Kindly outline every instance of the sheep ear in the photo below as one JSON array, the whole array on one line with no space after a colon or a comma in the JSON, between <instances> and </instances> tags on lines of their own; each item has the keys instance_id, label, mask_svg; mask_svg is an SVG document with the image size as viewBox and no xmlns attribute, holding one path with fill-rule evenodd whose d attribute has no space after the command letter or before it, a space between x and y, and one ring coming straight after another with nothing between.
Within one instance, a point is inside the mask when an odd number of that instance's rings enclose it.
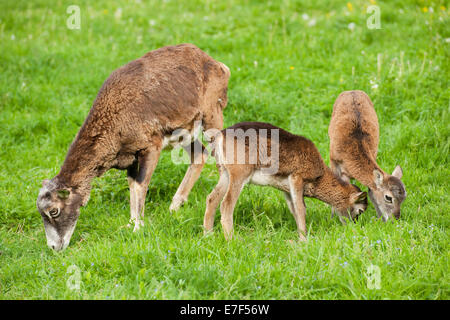
<instances>
[{"instance_id":1,"label":"sheep ear","mask_svg":"<svg viewBox=\"0 0 450 320\"><path fill-rule=\"evenodd\" d=\"M382 185L383 181L383 175L381 171L377 169L376 168L373 172L373 175L375 184L377 187L378 188Z\"/></svg>"},{"instance_id":2,"label":"sheep ear","mask_svg":"<svg viewBox=\"0 0 450 320\"><path fill-rule=\"evenodd\" d=\"M361 192L354 194L352 197L352 202L355 203L359 203L367 199L367 193L365 192Z\"/></svg>"},{"instance_id":3,"label":"sheep ear","mask_svg":"<svg viewBox=\"0 0 450 320\"><path fill-rule=\"evenodd\" d=\"M57 193L57 195L60 199L64 200L68 198L70 194L70 191L67 189L61 189L56 191Z\"/></svg>"},{"instance_id":4,"label":"sheep ear","mask_svg":"<svg viewBox=\"0 0 450 320\"><path fill-rule=\"evenodd\" d=\"M397 177L395 178L401 179L403 175L403 173L402 168L398 165L397 165L394 170L392 174L392 176Z\"/></svg>"}]
</instances>

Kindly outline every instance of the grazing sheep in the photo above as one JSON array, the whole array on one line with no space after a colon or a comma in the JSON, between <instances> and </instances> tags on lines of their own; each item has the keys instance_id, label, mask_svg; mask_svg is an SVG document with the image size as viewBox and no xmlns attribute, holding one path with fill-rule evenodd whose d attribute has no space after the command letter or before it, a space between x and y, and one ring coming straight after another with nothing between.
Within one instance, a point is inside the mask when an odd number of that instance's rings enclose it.
<instances>
[{"instance_id":1,"label":"grazing sheep","mask_svg":"<svg viewBox=\"0 0 450 320\"><path fill-rule=\"evenodd\" d=\"M130 190L130 202L131 220L134 224L134 230L138 230L143 223L145 198L149 183L162 149L169 145L178 145L178 136L172 136L173 132L181 128L193 133L201 129L223 129L223 111L227 103L227 88L230 71L224 64L216 61L192 44L183 44L175 46L168 46L152 51L114 71L103 84L84 123L72 143L59 173L52 180L44 180L37 201L37 207L43 219L48 246L56 250L67 248L79 215L79 208L88 202L92 179L98 177L111 168L126 169ZM197 139L193 139L192 143L184 147L191 157L191 164L172 201L170 209L177 210L187 199L189 193L200 174L207 156L204 147Z\"/></svg>"},{"instance_id":2,"label":"grazing sheep","mask_svg":"<svg viewBox=\"0 0 450 320\"><path fill-rule=\"evenodd\" d=\"M204 220L205 232L212 231L216 209L221 200L221 221L226 239L231 239L233 235L233 211L239 196L245 184L250 183L258 185L271 186L283 191L289 208L294 217L296 222L300 240L306 240L306 225L305 221L306 211L304 197L313 197L332 205L338 212L343 223L349 218L355 221L367 206L367 194L363 192L356 186L341 180L327 167L315 145L309 140L301 136L292 134L282 129L267 123L253 122L242 122L223 130L221 134L216 137L214 152L220 175L219 182L207 198Z\"/></svg>"},{"instance_id":3,"label":"grazing sheep","mask_svg":"<svg viewBox=\"0 0 450 320\"><path fill-rule=\"evenodd\" d=\"M369 196L375 207L377 214L385 221L394 217L398 219L400 215L400 207L406 196L405 186L401 180L403 173L401 167L397 165L391 176L383 171L378 165L376 161L379 139L379 130L378 119L371 100L364 91L345 91L339 95L333 107L333 112L328 132L330 140L330 165L332 170L344 180L349 181L354 178L369 188Z\"/></svg>"}]
</instances>

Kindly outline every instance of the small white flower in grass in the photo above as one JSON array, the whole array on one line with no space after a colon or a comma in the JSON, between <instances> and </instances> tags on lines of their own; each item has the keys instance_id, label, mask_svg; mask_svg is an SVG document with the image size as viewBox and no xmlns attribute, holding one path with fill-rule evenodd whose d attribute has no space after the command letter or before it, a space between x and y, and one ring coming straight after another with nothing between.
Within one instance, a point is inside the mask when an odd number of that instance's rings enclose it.
<instances>
[{"instance_id":1,"label":"small white flower in grass","mask_svg":"<svg viewBox=\"0 0 450 320\"><path fill-rule=\"evenodd\" d=\"M308 19L309 21L309 15L305 13L303 14L302 15L303 20L307 21Z\"/></svg>"},{"instance_id":2,"label":"small white flower in grass","mask_svg":"<svg viewBox=\"0 0 450 320\"><path fill-rule=\"evenodd\" d=\"M429 12L432 13L434 12L434 9L431 7L429 7Z\"/></svg>"},{"instance_id":3,"label":"small white flower in grass","mask_svg":"<svg viewBox=\"0 0 450 320\"><path fill-rule=\"evenodd\" d=\"M255 67L259 66L258 65L258 62L256 61L253 62Z\"/></svg>"},{"instance_id":4,"label":"small white flower in grass","mask_svg":"<svg viewBox=\"0 0 450 320\"><path fill-rule=\"evenodd\" d=\"M138 35L137 38L137 44L141 44L142 42L142 35Z\"/></svg>"},{"instance_id":5,"label":"small white flower in grass","mask_svg":"<svg viewBox=\"0 0 450 320\"><path fill-rule=\"evenodd\" d=\"M378 88L378 84L374 81L376 80L370 80L371 88L373 89L377 89Z\"/></svg>"},{"instance_id":6,"label":"small white flower in grass","mask_svg":"<svg viewBox=\"0 0 450 320\"><path fill-rule=\"evenodd\" d=\"M445 41L446 43L450 43L450 38L446 38Z\"/></svg>"},{"instance_id":7,"label":"small white flower in grass","mask_svg":"<svg viewBox=\"0 0 450 320\"><path fill-rule=\"evenodd\" d=\"M15 34L11 35L11 40L15 40L15 35L13 35Z\"/></svg>"},{"instance_id":8,"label":"small white flower in grass","mask_svg":"<svg viewBox=\"0 0 450 320\"><path fill-rule=\"evenodd\" d=\"M350 29L352 31L355 29L356 25L354 22L352 22L348 25L348 29Z\"/></svg>"},{"instance_id":9,"label":"small white flower in grass","mask_svg":"<svg viewBox=\"0 0 450 320\"><path fill-rule=\"evenodd\" d=\"M116 12L115 10L114 16L116 20L120 20L122 15L122 10L121 8L117 8Z\"/></svg>"},{"instance_id":10,"label":"small white flower in grass","mask_svg":"<svg viewBox=\"0 0 450 320\"><path fill-rule=\"evenodd\" d=\"M152 27L153 26L156 24L156 21L152 19L150 21L149 19L149 23Z\"/></svg>"},{"instance_id":11,"label":"small white flower in grass","mask_svg":"<svg viewBox=\"0 0 450 320\"><path fill-rule=\"evenodd\" d=\"M314 18L310 20L308 24L309 27L312 27L316 25L316 19Z\"/></svg>"}]
</instances>

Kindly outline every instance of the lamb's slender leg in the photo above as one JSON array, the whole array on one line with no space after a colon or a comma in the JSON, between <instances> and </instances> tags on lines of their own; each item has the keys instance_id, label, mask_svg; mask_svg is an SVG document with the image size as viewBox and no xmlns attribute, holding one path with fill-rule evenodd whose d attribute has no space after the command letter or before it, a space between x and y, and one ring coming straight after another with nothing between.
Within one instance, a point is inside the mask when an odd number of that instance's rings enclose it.
<instances>
[{"instance_id":1,"label":"lamb's slender leg","mask_svg":"<svg viewBox=\"0 0 450 320\"><path fill-rule=\"evenodd\" d=\"M306 241L306 208L304 203L303 194L303 182L300 177L290 176L289 179L290 190L290 194L292 201L294 211L293 214L296 222L299 235L301 241Z\"/></svg>"},{"instance_id":2,"label":"lamb's slender leg","mask_svg":"<svg viewBox=\"0 0 450 320\"><path fill-rule=\"evenodd\" d=\"M169 208L170 211L177 211L187 199L189 194L195 183L198 179L200 175L208 156L202 143L197 140L195 140L192 144L184 148L190 155L191 159L191 163L181 183L178 188L176 193L173 198L171 204Z\"/></svg>"},{"instance_id":3,"label":"lamb's slender leg","mask_svg":"<svg viewBox=\"0 0 450 320\"><path fill-rule=\"evenodd\" d=\"M235 205L242 190L251 172L244 167L234 167L232 170L228 169L228 181L229 179L228 187L220 208L221 214L221 222L226 240L231 240L233 236L233 213Z\"/></svg>"},{"instance_id":4,"label":"lamb's slender leg","mask_svg":"<svg viewBox=\"0 0 450 320\"><path fill-rule=\"evenodd\" d=\"M127 178L129 186L130 194L130 221L127 227L131 227L131 223L138 220L139 217L136 208L136 185L135 187L136 179L138 174L138 170L139 166L137 161L135 162L134 162L132 166L127 169Z\"/></svg>"},{"instance_id":5,"label":"lamb's slender leg","mask_svg":"<svg viewBox=\"0 0 450 320\"><path fill-rule=\"evenodd\" d=\"M294 205L292 201L292 199L290 195L290 193L286 192L284 192L284 195L290 211L294 216Z\"/></svg>"},{"instance_id":6,"label":"lamb's slender leg","mask_svg":"<svg viewBox=\"0 0 450 320\"><path fill-rule=\"evenodd\" d=\"M226 170L222 169L220 172L220 177L218 182L216 186L213 190L208 196L206 202L206 207L204 219L204 232L205 234L213 230L214 220L217 206L223 198L228 188L228 175Z\"/></svg>"},{"instance_id":7,"label":"lamb's slender leg","mask_svg":"<svg viewBox=\"0 0 450 320\"><path fill-rule=\"evenodd\" d=\"M143 221L145 204L145 199L151 177L158 162L161 150L161 146L158 146L147 150L139 155L137 163L133 164L133 166L128 169L128 178L130 190L130 206L131 216L130 223L134 221L134 231L139 230L140 226L145 225Z\"/></svg>"}]
</instances>

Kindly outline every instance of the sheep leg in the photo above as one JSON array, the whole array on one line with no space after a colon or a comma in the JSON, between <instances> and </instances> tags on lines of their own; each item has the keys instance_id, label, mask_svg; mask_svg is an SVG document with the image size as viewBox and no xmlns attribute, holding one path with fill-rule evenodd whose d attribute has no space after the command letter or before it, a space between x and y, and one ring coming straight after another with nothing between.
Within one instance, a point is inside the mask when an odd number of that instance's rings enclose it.
<instances>
[{"instance_id":1,"label":"sheep leg","mask_svg":"<svg viewBox=\"0 0 450 320\"><path fill-rule=\"evenodd\" d=\"M134 231L138 231L140 227L144 225L143 221L145 204L145 199L151 177L158 162L161 150L162 148L158 147L146 151L138 156L138 161L133 164L127 171L130 190L130 214L131 212L130 224L134 222Z\"/></svg>"},{"instance_id":2,"label":"sheep leg","mask_svg":"<svg viewBox=\"0 0 450 320\"><path fill-rule=\"evenodd\" d=\"M245 184L246 184L251 173L251 168L243 166L235 166L237 167L227 168L228 172L228 181L229 181L227 190L220 207L221 217L221 223L223 228L224 234L226 240L231 240L233 236L233 214L236 203L243 188Z\"/></svg>"},{"instance_id":3,"label":"sheep leg","mask_svg":"<svg viewBox=\"0 0 450 320\"><path fill-rule=\"evenodd\" d=\"M294 211L295 211L293 202L292 201L292 197L291 199L290 193L286 192L284 192L284 195L289 209L292 214L293 215L294 215Z\"/></svg>"},{"instance_id":4,"label":"sheep leg","mask_svg":"<svg viewBox=\"0 0 450 320\"><path fill-rule=\"evenodd\" d=\"M171 204L169 208L170 211L177 211L183 204L187 199L189 194L195 183L198 179L200 175L208 156L202 143L196 140L188 146L184 148L190 155L191 159L191 163L181 183L178 188L176 193L173 198Z\"/></svg>"},{"instance_id":5,"label":"sheep leg","mask_svg":"<svg viewBox=\"0 0 450 320\"><path fill-rule=\"evenodd\" d=\"M294 177L290 176L289 179L290 192L290 196L292 200L293 208L294 209L293 213L297 226L299 236L301 241L306 241L306 207L304 202L303 187L303 183L302 179L298 177Z\"/></svg>"},{"instance_id":6,"label":"sheep leg","mask_svg":"<svg viewBox=\"0 0 450 320\"><path fill-rule=\"evenodd\" d=\"M228 176L226 170L220 170L220 177L218 182L216 186L212 192L208 196L206 202L206 207L204 219L204 232L205 234L213 230L215 213L218 205L223 198L228 187Z\"/></svg>"}]
</instances>

